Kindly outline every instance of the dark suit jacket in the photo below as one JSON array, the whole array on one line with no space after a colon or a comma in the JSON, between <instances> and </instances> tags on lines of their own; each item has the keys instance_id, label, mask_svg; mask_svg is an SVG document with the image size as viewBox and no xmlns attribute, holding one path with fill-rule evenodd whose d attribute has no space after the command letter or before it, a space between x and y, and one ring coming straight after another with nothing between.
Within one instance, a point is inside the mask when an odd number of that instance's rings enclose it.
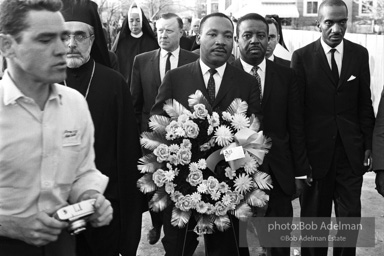
<instances>
[{"instance_id":1,"label":"dark suit jacket","mask_svg":"<svg viewBox=\"0 0 384 256\"><path fill-rule=\"evenodd\" d=\"M166 100L171 99L175 99L189 110L188 97L196 92L196 90L200 90L208 100L208 93L204 81L199 61L198 59L197 61L173 70L169 71L166 75L161 86L160 86L158 95L156 98L156 102L151 111L151 115L158 114L164 115L163 106ZM255 85L254 77L228 64L227 64L219 91L218 92L212 107L214 111L220 112L225 111L235 98L240 98L248 103L248 113L253 113L259 117L261 116L260 95L259 89Z\"/></svg>"},{"instance_id":2,"label":"dark suit jacket","mask_svg":"<svg viewBox=\"0 0 384 256\"><path fill-rule=\"evenodd\" d=\"M280 58L276 56L274 56L274 61L275 63L289 68L291 63L290 62L290 61Z\"/></svg>"},{"instance_id":3,"label":"dark suit jacket","mask_svg":"<svg viewBox=\"0 0 384 256\"><path fill-rule=\"evenodd\" d=\"M131 91L136 118L136 119L140 126L140 131L147 131L150 111L155 102L155 101L161 81L159 67L160 49L153 51L137 55L134 61L131 79ZM186 50L180 49L178 67L192 62L199 58L199 56Z\"/></svg>"},{"instance_id":4,"label":"dark suit jacket","mask_svg":"<svg viewBox=\"0 0 384 256\"><path fill-rule=\"evenodd\" d=\"M294 52L291 63L297 74L301 91L304 95L305 113L305 127L307 151L314 178L321 178L325 176L330 167L332 161L335 145L335 139L339 133L350 164L355 174L360 175L364 173L363 167L364 151L372 148L372 134L374 123L374 116L371 99L369 63L368 51L363 47L344 39L344 51L341 72L338 85L332 76L320 39Z\"/></svg>"},{"instance_id":5,"label":"dark suit jacket","mask_svg":"<svg viewBox=\"0 0 384 256\"><path fill-rule=\"evenodd\" d=\"M303 112L299 97L300 96L296 77L293 70L276 64L270 60L266 60L266 74L264 86L264 94L262 100L263 128L264 134L272 139L272 146L269 152L264 159L263 170L267 172L272 172L280 186L286 194L291 195L295 193L295 176L299 176L306 175L309 167L305 151L304 122L302 114ZM232 64L236 67L244 69L239 58Z\"/></svg>"},{"instance_id":6,"label":"dark suit jacket","mask_svg":"<svg viewBox=\"0 0 384 256\"><path fill-rule=\"evenodd\" d=\"M383 90L381 97L376 118L376 121L373 133L373 147L372 151L373 163L373 170L375 171L380 170L384 170L384 92Z\"/></svg>"},{"instance_id":7,"label":"dark suit jacket","mask_svg":"<svg viewBox=\"0 0 384 256\"><path fill-rule=\"evenodd\" d=\"M182 36L180 39L180 47L185 50L190 51L191 48L193 44L193 41L187 37Z\"/></svg>"}]
</instances>

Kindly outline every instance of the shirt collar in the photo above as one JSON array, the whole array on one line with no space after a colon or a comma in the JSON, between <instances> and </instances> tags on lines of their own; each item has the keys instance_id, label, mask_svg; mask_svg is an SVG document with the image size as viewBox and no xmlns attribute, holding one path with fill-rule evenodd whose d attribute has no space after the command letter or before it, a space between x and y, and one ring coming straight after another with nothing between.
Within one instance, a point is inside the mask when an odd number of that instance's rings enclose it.
<instances>
[{"instance_id":1,"label":"shirt collar","mask_svg":"<svg viewBox=\"0 0 384 256\"><path fill-rule=\"evenodd\" d=\"M18 99L21 98L29 98L23 94L17 87L14 82L11 78L7 70L5 70L4 75L1 81L1 83L4 89L4 105L15 104ZM58 87L62 85L55 84L51 84L50 87L50 95L48 99L49 100L57 99L61 102L62 95Z\"/></svg>"},{"instance_id":2,"label":"shirt collar","mask_svg":"<svg viewBox=\"0 0 384 256\"><path fill-rule=\"evenodd\" d=\"M202 72L203 75L207 73L211 68L209 67L200 59L200 61L199 59L200 65ZM225 62L222 66L215 68L220 77L224 77L223 76L227 63Z\"/></svg>"},{"instance_id":3,"label":"shirt collar","mask_svg":"<svg viewBox=\"0 0 384 256\"><path fill-rule=\"evenodd\" d=\"M180 45L177 49L171 52L174 57L178 57L180 52ZM167 51L163 49L161 49L160 52L160 56L163 58L167 57L168 51Z\"/></svg>"},{"instance_id":4,"label":"shirt collar","mask_svg":"<svg viewBox=\"0 0 384 256\"><path fill-rule=\"evenodd\" d=\"M273 53L268 59L272 61L273 62L275 58Z\"/></svg>"},{"instance_id":5,"label":"shirt collar","mask_svg":"<svg viewBox=\"0 0 384 256\"><path fill-rule=\"evenodd\" d=\"M248 73L251 73L251 71L254 66L249 64L246 62L241 58L240 59L240 60L244 70L245 71ZM262 72L265 72L266 68L266 62L265 57L262 62L258 65L257 65Z\"/></svg>"},{"instance_id":6,"label":"shirt collar","mask_svg":"<svg viewBox=\"0 0 384 256\"><path fill-rule=\"evenodd\" d=\"M322 37L321 39L321 44L326 55L327 54L328 54L331 49L334 49L328 45L327 45L323 39ZM344 40L342 40L340 44L333 48L335 49L341 54L343 53L344 44Z\"/></svg>"}]
</instances>

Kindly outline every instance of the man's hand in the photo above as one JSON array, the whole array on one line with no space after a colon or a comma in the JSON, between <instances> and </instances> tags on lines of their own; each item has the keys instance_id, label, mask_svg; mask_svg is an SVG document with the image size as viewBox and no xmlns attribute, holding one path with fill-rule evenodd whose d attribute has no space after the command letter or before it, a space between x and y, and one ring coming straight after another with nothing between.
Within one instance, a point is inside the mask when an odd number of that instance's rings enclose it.
<instances>
[{"instance_id":1,"label":"man's hand","mask_svg":"<svg viewBox=\"0 0 384 256\"><path fill-rule=\"evenodd\" d=\"M81 195L79 201L81 201L89 199L96 199L94 206L95 206L95 213L93 213L89 219L90 224L94 227L99 227L107 225L110 223L113 217L113 209L112 209L110 201L105 198L102 194L96 191L92 190L83 193L82 197Z\"/></svg>"},{"instance_id":2,"label":"man's hand","mask_svg":"<svg viewBox=\"0 0 384 256\"><path fill-rule=\"evenodd\" d=\"M373 170L372 161L371 150L366 150L365 152L364 159L364 163L363 163L365 167L368 167L367 172L371 171Z\"/></svg>"},{"instance_id":3,"label":"man's hand","mask_svg":"<svg viewBox=\"0 0 384 256\"><path fill-rule=\"evenodd\" d=\"M53 211L47 212L39 212L36 214L25 218L11 217L6 223L3 228L9 231L5 231L8 237L15 239L21 240L29 244L37 246L42 246L54 241L56 241L62 230L68 226L68 222L64 222L54 219L52 216L57 209Z\"/></svg>"},{"instance_id":4,"label":"man's hand","mask_svg":"<svg viewBox=\"0 0 384 256\"><path fill-rule=\"evenodd\" d=\"M376 171L376 177L375 181L376 185L376 189L380 195L382 195L384 198L384 170L380 170Z\"/></svg>"},{"instance_id":5,"label":"man's hand","mask_svg":"<svg viewBox=\"0 0 384 256\"><path fill-rule=\"evenodd\" d=\"M299 197L302 193L306 185L306 179L295 179L296 191L294 195L292 196L292 200L293 200Z\"/></svg>"}]
</instances>

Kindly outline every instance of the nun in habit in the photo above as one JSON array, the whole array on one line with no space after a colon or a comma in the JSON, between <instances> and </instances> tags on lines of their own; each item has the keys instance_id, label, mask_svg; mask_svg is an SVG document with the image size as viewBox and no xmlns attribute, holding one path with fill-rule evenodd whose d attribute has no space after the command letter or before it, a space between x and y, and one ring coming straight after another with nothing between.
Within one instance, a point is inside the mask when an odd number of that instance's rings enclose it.
<instances>
[{"instance_id":1,"label":"nun in habit","mask_svg":"<svg viewBox=\"0 0 384 256\"><path fill-rule=\"evenodd\" d=\"M128 84L130 83L130 77L134 59L136 55L146 52L154 50L159 48L155 34L152 29L150 25L141 8L135 3L133 3L130 8L128 12L128 17L124 19L121 30L119 34L116 39L112 49L116 54L118 58L119 64L119 72L123 75L125 79Z\"/></svg>"}]
</instances>

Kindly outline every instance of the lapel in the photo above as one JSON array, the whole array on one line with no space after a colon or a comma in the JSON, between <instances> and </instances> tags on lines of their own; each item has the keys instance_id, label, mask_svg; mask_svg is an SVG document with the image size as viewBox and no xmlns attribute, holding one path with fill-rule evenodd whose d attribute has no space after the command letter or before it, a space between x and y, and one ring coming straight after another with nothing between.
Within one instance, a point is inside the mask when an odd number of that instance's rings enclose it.
<instances>
[{"instance_id":1,"label":"lapel","mask_svg":"<svg viewBox=\"0 0 384 256\"><path fill-rule=\"evenodd\" d=\"M199 64L200 59L197 59L196 61L192 63L192 68L191 77L193 78L192 81L191 81L193 85L192 86L196 85L196 89L193 93L195 93L196 90L199 90L203 93L204 96L208 101L209 97L208 92L204 81L202 72L201 68L200 63Z\"/></svg>"},{"instance_id":2,"label":"lapel","mask_svg":"<svg viewBox=\"0 0 384 256\"><path fill-rule=\"evenodd\" d=\"M149 70L153 75L154 81L153 79L155 86L156 84L156 90L157 90L161 83L160 73L159 69L160 51L160 49L158 49L152 56L150 60L150 70Z\"/></svg>"},{"instance_id":3,"label":"lapel","mask_svg":"<svg viewBox=\"0 0 384 256\"><path fill-rule=\"evenodd\" d=\"M227 64L224 73L219 90L216 97L212 107L215 108L220 102L231 88L231 87L233 84L234 75L233 72L233 68L228 62Z\"/></svg>"},{"instance_id":4,"label":"lapel","mask_svg":"<svg viewBox=\"0 0 384 256\"><path fill-rule=\"evenodd\" d=\"M354 60L355 54L353 54L353 48L352 48L350 43L348 40L344 40L344 51L343 55L341 72L339 81L338 88L348 79L348 76L351 72L352 63L354 63Z\"/></svg>"},{"instance_id":5,"label":"lapel","mask_svg":"<svg viewBox=\"0 0 384 256\"><path fill-rule=\"evenodd\" d=\"M184 54L184 50L180 48L179 57L177 67L184 66L182 65L188 64L187 58Z\"/></svg>"},{"instance_id":6,"label":"lapel","mask_svg":"<svg viewBox=\"0 0 384 256\"><path fill-rule=\"evenodd\" d=\"M266 60L266 72L264 84L264 91L262 99L262 108L263 110L269 97L273 87L275 83L274 79L275 75L275 70L274 70L270 60Z\"/></svg>"},{"instance_id":7,"label":"lapel","mask_svg":"<svg viewBox=\"0 0 384 256\"><path fill-rule=\"evenodd\" d=\"M320 65L324 72L332 82L334 87L336 87L336 82L333 78L331 69L328 63L328 61L324 52L324 50L321 45L321 39L318 39L315 44L315 53L317 58L315 59L319 60ZM327 84L329 84L328 82Z\"/></svg>"}]
</instances>

